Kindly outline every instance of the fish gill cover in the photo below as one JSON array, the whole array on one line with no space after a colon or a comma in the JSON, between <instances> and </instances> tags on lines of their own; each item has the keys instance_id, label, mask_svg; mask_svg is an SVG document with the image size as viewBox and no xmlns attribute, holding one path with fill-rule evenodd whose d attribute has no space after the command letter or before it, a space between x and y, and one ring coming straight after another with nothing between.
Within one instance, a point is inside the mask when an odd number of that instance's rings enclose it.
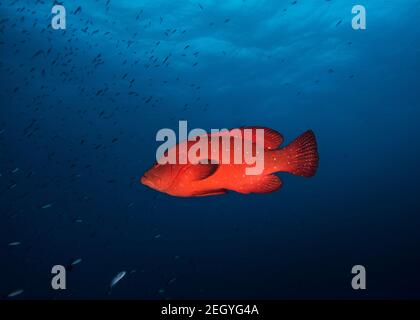
<instances>
[{"instance_id":1,"label":"fish gill cover","mask_svg":"<svg viewBox=\"0 0 420 320\"><path fill-rule=\"evenodd\" d=\"M352 2L341 0L256 1L246 0L204 1L157 1L111 0L82 1L0 0L0 298L12 299L134 298L139 299L224 298L419 298L419 203L417 182L419 177L419 89L419 1L360 1L367 13L366 30L352 29ZM229 196L181 199L159 193L138 183L141 176L155 160L156 132L162 128L177 128L179 120L187 120L190 128L234 128L259 124L282 132L286 145L309 128L316 133L321 162L316 176L305 180L280 173L284 186L279 192L262 195L243 195L230 192ZM369 277L367 291L351 289L352 266L363 265ZM61 265L67 268L66 290L51 289L52 266ZM52 29L52 7L60 4L66 8L66 29Z\"/></svg>"}]
</instances>

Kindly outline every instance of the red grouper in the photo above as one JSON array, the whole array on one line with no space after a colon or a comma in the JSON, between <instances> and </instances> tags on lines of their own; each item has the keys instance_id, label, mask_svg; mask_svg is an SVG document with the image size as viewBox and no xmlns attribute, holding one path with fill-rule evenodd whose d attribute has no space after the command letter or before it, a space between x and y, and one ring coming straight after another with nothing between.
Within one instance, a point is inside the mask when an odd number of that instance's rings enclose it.
<instances>
[{"instance_id":1,"label":"red grouper","mask_svg":"<svg viewBox=\"0 0 420 320\"><path fill-rule=\"evenodd\" d=\"M225 194L229 190L244 194L257 193L261 194L274 192L280 189L282 185L280 178L272 173L281 172L287 172L297 176L310 177L315 175L319 160L315 135L310 129L304 133L284 148L279 148L283 141L282 135L274 130L262 127L243 127L238 129L227 130L198 137L195 141L184 141L168 149L161 157L166 157L170 154L176 154L177 161L166 163L160 159L144 175L141 179L141 183L153 189L173 196L184 197L209 196ZM250 168L255 168L255 163L251 164L247 161L233 162L235 151L245 158L247 149L243 146L245 141L251 146L253 155L262 154L263 167L258 174L248 174ZM204 137L208 142L208 151L197 150L197 145ZM215 143L215 140L228 136L228 143ZM196 160L191 161L190 155L193 147ZM189 153L184 162L179 161L184 153ZM223 156L223 152L228 152L228 162ZM263 135L258 135L258 129L263 129ZM253 134L248 135L249 128ZM217 145L212 150L212 145ZM219 149L218 153L213 151Z\"/></svg>"}]
</instances>

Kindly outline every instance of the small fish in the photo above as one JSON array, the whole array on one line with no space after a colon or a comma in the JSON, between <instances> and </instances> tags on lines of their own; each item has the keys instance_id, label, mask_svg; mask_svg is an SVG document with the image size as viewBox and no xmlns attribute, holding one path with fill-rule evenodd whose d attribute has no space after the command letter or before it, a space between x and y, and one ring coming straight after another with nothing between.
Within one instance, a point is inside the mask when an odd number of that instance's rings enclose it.
<instances>
[{"instance_id":1,"label":"small fish","mask_svg":"<svg viewBox=\"0 0 420 320\"><path fill-rule=\"evenodd\" d=\"M75 259L72 263L71 261L71 266L74 266L82 262L82 259L81 258L77 258L79 259Z\"/></svg>"},{"instance_id":2,"label":"small fish","mask_svg":"<svg viewBox=\"0 0 420 320\"><path fill-rule=\"evenodd\" d=\"M81 12L82 11L82 7L81 6L77 7L78 8L74 11L74 15L75 15Z\"/></svg>"},{"instance_id":3,"label":"small fish","mask_svg":"<svg viewBox=\"0 0 420 320\"><path fill-rule=\"evenodd\" d=\"M168 56L166 56L162 63L163 64L165 64L168 60L170 56L169 54Z\"/></svg>"},{"instance_id":4,"label":"small fish","mask_svg":"<svg viewBox=\"0 0 420 320\"><path fill-rule=\"evenodd\" d=\"M286 172L297 176L310 177L315 175L318 165L318 156L316 139L314 134L310 129L284 148L279 148L283 141L282 135L276 131L268 128L258 127L243 127L235 130L235 135L230 131L221 132L207 135L208 146L207 151L203 152L195 146L201 139L195 141L184 141L167 150L167 154L174 154L174 158L179 159L181 154L188 153L190 149L201 152L197 164L189 161L185 164L177 162L173 164L168 163L164 164L157 163L143 175L139 182L160 192L179 197L192 197L209 196L226 194L229 189L243 194L256 193L261 194L275 192L281 188L282 182L275 172ZM256 175L246 175L247 168L254 166L245 162L234 163L232 151L239 140L240 145L244 144L246 135L243 129L251 129L252 135L247 142L256 145L257 139L255 129L264 129L261 150L264 161L262 172ZM217 148L221 147L218 155L211 151L212 140L218 140L228 135L230 143L216 143ZM223 159L223 154L231 154L231 161L227 164ZM240 148L242 153L241 160L245 157L244 153L246 148Z\"/></svg>"},{"instance_id":5,"label":"small fish","mask_svg":"<svg viewBox=\"0 0 420 320\"><path fill-rule=\"evenodd\" d=\"M80 258L76 259L74 259L69 263L68 263L66 267L67 271L71 272L74 268L74 267L82 262L82 259Z\"/></svg>"},{"instance_id":6,"label":"small fish","mask_svg":"<svg viewBox=\"0 0 420 320\"><path fill-rule=\"evenodd\" d=\"M119 273L111 280L109 287L108 294L111 294L111 291L114 286L125 277L126 273L126 271L123 271Z\"/></svg>"},{"instance_id":7,"label":"small fish","mask_svg":"<svg viewBox=\"0 0 420 320\"><path fill-rule=\"evenodd\" d=\"M34 58L38 56L42 53L44 53L44 51L43 50L39 50L31 57Z\"/></svg>"},{"instance_id":8,"label":"small fish","mask_svg":"<svg viewBox=\"0 0 420 320\"><path fill-rule=\"evenodd\" d=\"M51 207L52 207L53 203L49 203L47 204L46 204L42 206L41 205L41 209L47 209Z\"/></svg>"},{"instance_id":9,"label":"small fish","mask_svg":"<svg viewBox=\"0 0 420 320\"><path fill-rule=\"evenodd\" d=\"M19 168L15 168L12 172L13 174L18 172L19 170Z\"/></svg>"},{"instance_id":10,"label":"small fish","mask_svg":"<svg viewBox=\"0 0 420 320\"><path fill-rule=\"evenodd\" d=\"M7 295L8 298L12 298L17 296L23 293L25 291L21 289L17 289L19 290L16 290L12 292Z\"/></svg>"},{"instance_id":11,"label":"small fish","mask_svg":"<svg viewBox=\"0 0 420 320\"><path fill-rule=\"evenodd\" d=\"M13 242L9 243L9 246L19 246L21 243L17 241L15 242Z\"/></svg>"}]
</instances>

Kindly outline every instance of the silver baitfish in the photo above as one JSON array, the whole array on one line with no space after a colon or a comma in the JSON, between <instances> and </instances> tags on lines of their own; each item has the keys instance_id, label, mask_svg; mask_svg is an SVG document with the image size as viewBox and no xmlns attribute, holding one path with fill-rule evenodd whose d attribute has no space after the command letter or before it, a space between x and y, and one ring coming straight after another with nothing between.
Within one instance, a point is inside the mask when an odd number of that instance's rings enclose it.
<instances>
[{"instance_id":1,"label":"silver baitfish","mask_svg":"<svg viewBox=\"0 0 420 320\"><path fill-rule=\"evenodd\" d=\"M111 294L111 291L114 286L125 277L126 273L126 271L123 271L119 273L111 280L108 292L108 294Z\"/></svg>"}]
</instances>

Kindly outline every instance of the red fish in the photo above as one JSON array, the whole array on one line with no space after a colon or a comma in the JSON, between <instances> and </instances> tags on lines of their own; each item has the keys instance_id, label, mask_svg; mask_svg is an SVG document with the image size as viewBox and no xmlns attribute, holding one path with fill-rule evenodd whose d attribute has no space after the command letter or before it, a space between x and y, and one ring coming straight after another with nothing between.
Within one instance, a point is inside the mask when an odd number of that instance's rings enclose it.
<instances>
[{"instance_id":1,"label":"red fish","mask_svg":"<svg viewBox=\"0 0 420 320\"><path fill-rule=\"evenodd\" d=\"M280 189L282 185L280 178L273 173L280 172L287 172L297 176L310 177L315 175L319 162L316 139L314 133L310 130L304 133L286 147L279 149L283 141L282 135L276 131L268 128L258 127L245 127L236 130L252 129L251 143L258 145L255 129L264 129L263 151L264 167L261 173L256 175L246 175L246 169L253 166L244 162L239 164L232 162L225 164L221 159L224 150L220 143L220 153L216 159L211 152L198 154L199 158L205 161L195 164L189 160L184 164L177 163L173 164L163 164L159 161L141 177L141 183L153 189L173 196L184 197L209 196L225 194L229 190L244 194L255 193L261 194L274 192ZM197 141L184 141L174 147L178 160L182 150L190 150ZM215 135L221 137L228 132L207 135L210 150L212 141L211 137ZM239 139L245 139L250 137L244 134ZM231 146L235 145L233 139L231 139ZM187 144L185 149L180 146ZM253 152L257 150L254 145ZM242 153L246 151L243 147ZM165 153L167 155L170 150Z\"/></svg>"}]
</instances>

